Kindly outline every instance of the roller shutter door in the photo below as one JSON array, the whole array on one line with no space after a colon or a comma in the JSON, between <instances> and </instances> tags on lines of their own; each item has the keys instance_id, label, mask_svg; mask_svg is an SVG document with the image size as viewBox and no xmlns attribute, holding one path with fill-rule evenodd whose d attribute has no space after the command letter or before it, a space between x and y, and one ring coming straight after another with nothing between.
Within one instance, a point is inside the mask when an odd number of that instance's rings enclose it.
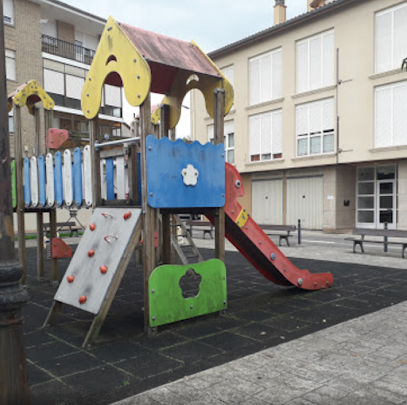
<instances>
[{"instance_id":1,"label":"roller shutter door","mask_svg":"<svg viewBox=\"0 0 407 405\"><path fill-rule=\"evenodd\" d=\"M323 226L323 176L318 177L312 177L290 178L287 179L287 224L295 226L300 218L303 229L322 230Z\"/></svg>"}]
</instances>

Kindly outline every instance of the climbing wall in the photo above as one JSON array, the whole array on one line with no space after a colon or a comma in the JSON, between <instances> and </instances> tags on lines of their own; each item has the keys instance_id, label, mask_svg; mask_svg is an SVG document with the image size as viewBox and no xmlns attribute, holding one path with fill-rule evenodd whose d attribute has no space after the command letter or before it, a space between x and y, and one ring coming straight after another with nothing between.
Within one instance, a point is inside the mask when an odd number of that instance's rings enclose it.
<instances>
[{"instance_id":1,"label":"climbing wall","mask_svg":"<svg viewBox=\"0 0 407 405\"><path fill-rule=\"evenodd\" d=\"M141 208L96 208L85 232L54 298L55 301L73 306L94 314L98 314L105 299L109 288L122 262L126 261L124 255L129 243L136 243L132 238L141 214Z\"/></svg>"}]
</instances>

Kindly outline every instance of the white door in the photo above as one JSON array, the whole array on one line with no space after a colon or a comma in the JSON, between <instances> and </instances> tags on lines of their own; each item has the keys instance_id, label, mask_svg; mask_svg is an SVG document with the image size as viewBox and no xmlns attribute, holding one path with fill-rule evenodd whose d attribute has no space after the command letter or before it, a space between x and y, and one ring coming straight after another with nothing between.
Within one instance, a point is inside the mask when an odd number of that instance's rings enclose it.
<instances>
[{"instance_id":1,"label":"white door","mask_svg":"<svg viewBox=\"0 0 407 405\"><path fill-rule=\"evenodd\" d=\"M323 177L314 177L292 178L287 179L287 225L297 225L299 218L301 221L301 226L305 229L322 230L323 226Z\"/></svg>"},{"instance_id":2,"label":"white door","mask_svg":"<svg viewBox=\"0 0 407 405\"><path fill-rule=\"evenodd\" d=\"M377 180L377 186L376 223L378 229L383 229L386 222L389 229L396 229L396 180Z\"/></svg>"},{"instance_id":3,"label":"white door","mask_svg":"<svg viewBox=\"0 0 407 405\"><path fill-rule=\"evenodd\" d=\"M279 225L283 224L283 190L282 179L277 179L275 180L261 180L252 182L252 215L255 221L259 224L268 224Z\"/></svg>"}]
</instances>

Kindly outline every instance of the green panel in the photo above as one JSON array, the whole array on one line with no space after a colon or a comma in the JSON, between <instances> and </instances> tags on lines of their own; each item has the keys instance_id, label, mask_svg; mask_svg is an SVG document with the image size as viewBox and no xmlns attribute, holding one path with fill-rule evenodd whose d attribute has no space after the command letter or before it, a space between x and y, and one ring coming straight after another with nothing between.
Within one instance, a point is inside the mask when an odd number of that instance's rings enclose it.
<instances>
[{"instance_id":1,"label":"green panel","mask_svg":"<svg viewBox=\"0 0 407 405\"><path fill-rule=\"evenodd\" d=\"M17 206L17 201L16 182L16 172L15 161L14 159L11 163L12 182L12 202L13 208L16 208Z\"/></svg>"},{"instance_id":2,"label":"green panel","mask_svg":"<svg viewBox=\"0 0 407 405\"><path fill-rule=\"evenodd\" d=\"M164 265L156 268L151 275L149 281L150 326L152 327L187 319L214 312L220 311L227 308L226 268L223 262L217 259L212 259L208 261L195 264L185 265ZM183 298L181 289L179 284L180 280L186 273L188 269L192 269L201 276L201 281L198 296L189 298Z\"/></svg>"}]
</instances>

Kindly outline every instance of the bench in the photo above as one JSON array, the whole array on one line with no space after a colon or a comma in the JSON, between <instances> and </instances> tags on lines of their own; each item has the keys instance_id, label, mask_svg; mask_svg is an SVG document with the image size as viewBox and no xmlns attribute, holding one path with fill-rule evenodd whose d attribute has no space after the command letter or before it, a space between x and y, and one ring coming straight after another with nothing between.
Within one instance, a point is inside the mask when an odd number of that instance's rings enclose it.
<instances>
[{"instance_id":1,"label":"bench","mask_svg":"<svg viewBox=\"0 0 407 405\"><path fill-rule=\"evenodd\" d=\"M205 240L205 234L209 234L210 238L213 239L212 230L213 232L213 226L211 222L207 221L190 220L192 221L187 221L185 222L186 226L189 226L189 233L192 238L193 234L192 233L193 229L204 232L203 233L203 237Z\"/></svg>"},{"instance_id":2,"label":"bench","mask_svg":"<svg viewBox=\"0 0 407 405\"><path fill-rule=\"evenodd\" d=\"M76 223L72 221L73 222L60 222L56 224L57 226L57 232L69 231L70 232L70 236L71 238L75 232L77 237L78 235L79 237L79 231L84 229L80 226L76 225ZM44 232L48 238L50 235L50 224L48 223L44 223L43 228Z\"/></svg>"},{"instance_id":3,"label":"bench","mask_svg":"<svg viewBox=\"0 0 407 405\"><path fill-rule=\"evenodd\" d=\"M378 243L386 245L386 244L401 245L402 247L402 257L405 258L405 249L407 248L407 231L396 230L380 229L367 229L355 228L352 233L356 235L360 236L360 238L350 237L344 239L353 242L353 252L356 253L356 246L359 245L362 253L364 252L363 242L372 243ZM383 240L371 239L365 239L365 236L382 237L384 238ZM406 240L402 241L403 240L393 240L389 241L387 238L405 238Z\"/></svg>"},{"instance_id":4,"label":"bench","mask_svg":"<svg viewBox=\"0 0 407 405\"><path fill-rule=\"evenodd\" d=\"M289 240L289 236L290 237L294 236L290 232L295 232L297 228L293 225L274 225L262 224L264 225L260 225L260 226L265 233L269 236L271 235L275 235L279 236L279 246L281 246L281 241L285 239L287 246L290 246Z\"/></svg>"}]
</instances>

